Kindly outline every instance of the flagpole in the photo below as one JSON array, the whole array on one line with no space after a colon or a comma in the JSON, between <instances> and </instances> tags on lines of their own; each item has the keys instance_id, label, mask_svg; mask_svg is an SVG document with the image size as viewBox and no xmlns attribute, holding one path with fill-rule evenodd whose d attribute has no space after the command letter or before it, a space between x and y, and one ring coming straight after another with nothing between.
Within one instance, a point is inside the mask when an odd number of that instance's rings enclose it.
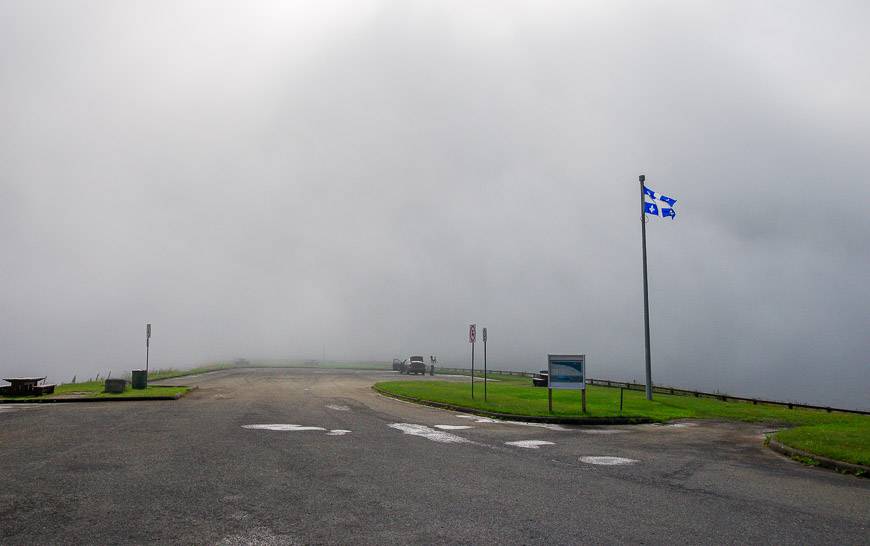
<instances>
[{"instance_id":1,"label":"flagpole","mask_svg":"<svg viewBox=\"0 0 870 546\"><path fill-rule=\"evenodd\" d=\"M647 401L653 399L651 372L650 339L649 316L648 289L647 261L646 240L646 235L645 231L646 219L644 189L645 175L639 175L640 194L642 241L643 284L644 304L645 349L645 363L646 381L645 392Z\"/></svg>"}]
</instances>

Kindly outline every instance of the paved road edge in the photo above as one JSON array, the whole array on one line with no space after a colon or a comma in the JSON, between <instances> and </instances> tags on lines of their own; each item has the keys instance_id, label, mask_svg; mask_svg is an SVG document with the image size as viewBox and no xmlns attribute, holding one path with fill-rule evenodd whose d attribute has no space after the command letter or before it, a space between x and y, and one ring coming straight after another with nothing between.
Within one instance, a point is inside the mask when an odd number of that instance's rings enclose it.
<instances>
[{"instance_id":1,"label":"paved road edge","mask_svg":"<svg viewBox=\"0 0 870 546\"><path fill-rule=\"evenodd\" d=\"M489 411L446 403L438 402L396 394L373 385L372 389L383 396L399 400L415 403L421 405L433 407L510 421L536 422L571 425L611 425L644 424L655 422L652 418L640 417L601 417L595 418L589 417L581 418L515 415Z\"/></svg>"},{"instance_id":2,"label":"paved road edge","mask_svg":"<svg viewBox=\"0 0 870 546\"><path fill-rule=\"evenodd\" d=\"M858 464L849 463L832 459L791 447L780 442L771 437L768 443L768 447L774 451L790 458L807 459L817 462L817 466L837 471L843 473L852 474L861 477L870 478L870 467Z\"/></svg>"},{"instance_id":3,"label":"paved road edge","mask_svg":"<svg viewBox=\"0 0 870 546\"><path fill-rule=\"evenodd\" d=\"M94 397L84 398L68 398L64 399L54 398L32 399L20 399L0 400L0 404L39 404L62 403L110 402L160 401L177 400L197 389L197 386L183 386L189 389L185 392L170 396L138 396L107 398L98 398ZM177 387L179 385L162 385L160 386Z\"/></svg>"}]
</instances>

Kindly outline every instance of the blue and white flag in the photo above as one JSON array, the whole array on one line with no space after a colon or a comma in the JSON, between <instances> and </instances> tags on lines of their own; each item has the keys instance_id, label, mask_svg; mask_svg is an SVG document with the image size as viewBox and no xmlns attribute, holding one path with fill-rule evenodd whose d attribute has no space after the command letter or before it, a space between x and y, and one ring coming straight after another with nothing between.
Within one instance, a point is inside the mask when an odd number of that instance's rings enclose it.
<instances>
[{"instance_id":1,"label":"blue and white flag","mask_svg":"<svg viewBox=\"0 0 870 546\"><path fill-rule=\"evenodd\" d=\"M644 185L644 210L645 214L657 216L675 218L676 214L673 207L677 200L664 195L658 194Z\"/></svg>"}]
</instances>

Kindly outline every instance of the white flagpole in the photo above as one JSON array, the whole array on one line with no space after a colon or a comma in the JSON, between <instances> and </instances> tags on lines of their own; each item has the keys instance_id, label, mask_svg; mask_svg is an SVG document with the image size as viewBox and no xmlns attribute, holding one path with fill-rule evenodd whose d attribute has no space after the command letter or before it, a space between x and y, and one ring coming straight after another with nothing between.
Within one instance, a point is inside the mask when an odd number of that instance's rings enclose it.
<instances>
[{"instance_id":1,"label":"white flagpole","mask_svg":"<svg viewBox=\"0 0 870 546\"><path fill-rule=\"evenodd\" d=\"M653 400L651 372L650 337L649 318L648 287L647 262L646 239L645 229L646 219L644 189L645 175L641 174L639 178L641 206L642 246L643 280L645 335L645 344L646 400Z\"/></svg>"}]
</instances>

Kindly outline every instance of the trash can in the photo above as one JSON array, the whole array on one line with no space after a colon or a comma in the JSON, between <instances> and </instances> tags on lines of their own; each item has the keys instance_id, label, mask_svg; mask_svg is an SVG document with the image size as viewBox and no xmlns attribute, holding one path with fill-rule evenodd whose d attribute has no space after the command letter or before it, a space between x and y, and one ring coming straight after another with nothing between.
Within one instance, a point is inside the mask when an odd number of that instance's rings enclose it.
<instances>
[{"instance_id":1,"label":"trash can","mask_svg":"<svg viewBox=\"0 0 870 546\"><path fill-rule=\"evenodd\" d=\"M145 389L147 386L147 374L146 370L138 370L132 370L132 389Z\"/></svg>"},{"instance_id":2,"label":"trash can","mask_svg":"<svg viewBox=\"0 0 870 546\"><path fill-rule=\"evenodd\" d=\"M104 392L108 393L112 393L119 394L124 392L126 385L126 380L118 378L110 378L105 380Z\"/></svg>"}]
</instances>

